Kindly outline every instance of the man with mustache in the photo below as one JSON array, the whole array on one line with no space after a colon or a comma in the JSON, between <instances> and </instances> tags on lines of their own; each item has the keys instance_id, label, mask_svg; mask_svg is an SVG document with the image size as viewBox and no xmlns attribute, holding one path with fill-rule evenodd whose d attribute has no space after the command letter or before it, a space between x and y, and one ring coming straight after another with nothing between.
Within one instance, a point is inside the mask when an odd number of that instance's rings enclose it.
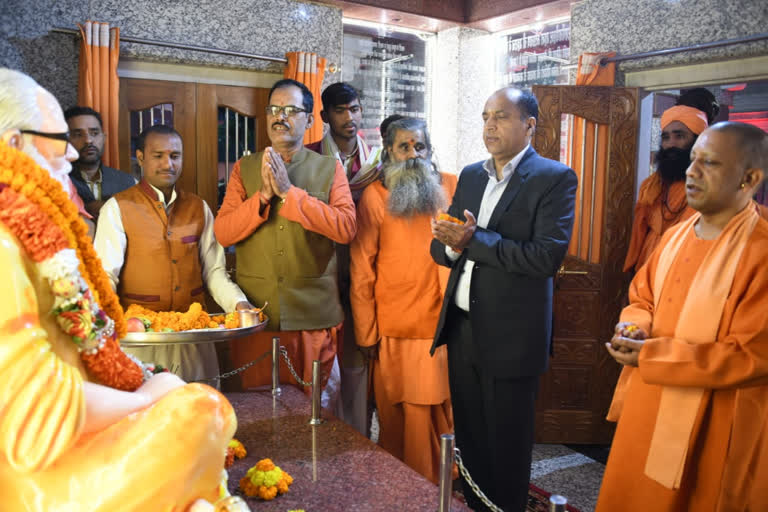
<instances>
[{"instance_id":1,"label":"man with mustache","mask_svg":"<svg viewBox=\"0 0 768 512\"><path fill-rule=\"evenodd\" d=\"M430 220L446 206L456 187L456 176L437 172L431 161L431 146L425 123L415 119L402 119L391 124L387 133L381 178L365 189L358 205L358 233L351 245L351 301L357 342L372 361L373 384L380 426L379 445L436 484L439 477L439 435L453 431L446 350L443 346L430 358L429 350L438 319L448 270L437 265L428 254L431 241Z\"/></svg>"},{"instance_id":2,"label":"man with mustache","mask_svg":"<svg viewBox=\"0 0 768 512\"><path fill-rule=\"evenodd\" d=\"M700 134L691 152L691 163L684 176L687 203L696 213L667 232L647 262L638 271L629 288L629 304L623 311L607 350L623 368L607 419L618 421L596 508L597 512L667 512L687 510L732 511L768 511L768 442L768 315L764 314L768 289L768 222L759 216L752 197L765 178L768 167L768 135L758 127L742 123L717 123Z\"/></svg>"},{"instance_id":3,"label":"man with mustache","mask_svg":"<svg viewBox=\"0 0 768 512\"><path fill-rule=\"evenodd\" d=\"M102 157L106 136L100 114L89 107L76 106L68 109L64 113L69 129L71 142L80 155L78 160L74 162L70 177L84 203L87 210L93 217L97 218L102 205L113 195L134 185L136 181L133 177L125 173L102 164Z\"/></svg>"},{"instance_id":4,"label":"man with mustache","mask_svg":"<svg viewBox=\"0 0 768 512\"><path fill-rule=\"evenodd\" d=\"M266 313L269 318L267 329L250 338L233 342L230 347L234 365L242 365L255 359L271 347L271 337L278 336L299 376L306 381L311 381L312 361L320 360L324 387L336 359L338 333L344 318L337 285L336 244L349 244L356 234L355 209L344 168L334 157L320 155L303 147L304 133L314 120L312 113L314 101L311 93L303 83L283 78L272 87L266 112L268 135L272 144L263 152L245 156L234 164L225 196L214 225L218 240L226 246L235 245L237 281L253 304L267 304ZM241 374L243 387L264 385L270 382L270 360L265 360ZM280 375L294 383L285 366ZM332 400L336 397L324 392L324 400Z\"/></svg>"},{"instance_id":5,"label":"man with mustache","mask_svg":"<svg viewBox=\"0 0 768 512\"><path fill-rule=\"evenodd\" d=\"M677 105L663 112L661 120L661 146L655 157L657 170L642 183L635 208L633 225L628 252L624 264L624 271L637 271L645 262L658 244L664 232L672 226L692 216L695 212L687 206L685 194L685 172L690 163L689 155L698 135L708 126L706 114L695 108L682 105Z\"/></svg>"},{"instance_id":6,"label":"man with mustache","mask_svg":"<svg viewBox=\"0 0 768 512\"><path fill-rule=\"evenodd\" d=\"M94 245L123 307L136 304L154 311L186 311L194 301L204 306L206 302L204 293L206 289L225 312L253 308L243 293L228 277L223 249L216 240L213 230L214 219L211 210L202 198L174 186L182 173L183 147L181 136L171 126L155 125L144 130L138 137L136 155L143 177L140 183L113 196L101 208ZM176 344L125 349L142 360L161 364L189 382L218 376L218 362L213 344Z\"/></svg>"}]
</instances>

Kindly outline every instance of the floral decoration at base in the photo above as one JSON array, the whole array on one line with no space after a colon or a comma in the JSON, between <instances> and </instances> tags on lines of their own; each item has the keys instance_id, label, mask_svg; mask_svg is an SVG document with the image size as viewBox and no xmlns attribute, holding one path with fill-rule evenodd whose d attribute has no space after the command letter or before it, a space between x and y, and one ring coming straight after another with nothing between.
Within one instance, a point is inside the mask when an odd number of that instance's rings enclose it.
<instances>
[{"instance_id":1,"label":"floral decoration at base","mask_svg":"<svg viewBox=\"0 0 768 512\"><path fill-rule=\"evenodd\" d=\"M226 454L225 463L225 468L231 467L234 462L235 458L240 459L244 458L248 454L244 446L241 442L234 438L228 443Z\"/></svg>"},{"instance_id":2,"label":"floral decoration at base","mask_svg":"<svg viewBox=\"0 0 768 512\"><path fill-rule=\"evenodd\" d=\"M294 479L286 472L282 470L267 458L259 461L256 465L249 469L245 476L240 481L240 488L248 497L258 497L264 500L272 500L279 494L284 494L288 492L289 488Z\"/></svg>"}]
</instances>

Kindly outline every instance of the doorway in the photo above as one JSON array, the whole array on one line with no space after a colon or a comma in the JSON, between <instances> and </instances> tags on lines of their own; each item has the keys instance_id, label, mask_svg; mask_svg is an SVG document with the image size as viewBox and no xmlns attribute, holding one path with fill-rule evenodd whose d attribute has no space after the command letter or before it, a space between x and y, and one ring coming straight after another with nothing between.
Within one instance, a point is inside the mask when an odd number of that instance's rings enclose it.
<instances>
[{"instance_id":1,"label":"doorway","mask_svg":"<svg viewBox=\"0 0 768 512\"><path fill-rule=\"evenodd\" d=\"M120 89L119 125L120 167L140 179L140 170L136 162L136 140L141 131L151 125L166 124L179 131L184 144L183 169L177 185L182 189L196 194L205 200L215 215L220 205L234 163L244 155L263 150L269 143L266 133L266 107L270 88L263 88L128 78L121 78Z\"/></svg>"}]
</instances>

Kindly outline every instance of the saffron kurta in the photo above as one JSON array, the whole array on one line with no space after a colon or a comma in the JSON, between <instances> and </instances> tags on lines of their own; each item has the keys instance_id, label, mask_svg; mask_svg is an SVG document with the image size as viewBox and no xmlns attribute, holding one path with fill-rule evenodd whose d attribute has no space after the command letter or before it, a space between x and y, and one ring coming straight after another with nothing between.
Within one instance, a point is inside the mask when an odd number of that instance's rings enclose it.
<instances>
[{"instance_id":1,"label":"saffron kurta","mask_svg":"<svg viewBox=\"0 0 768 512\"><path fill-rule=\"evenodd\" d=\"M223 246L230 246L246 239L273 215L278 215L285 220L298 223L306 230L320 235L337 243L349 243L356 233L355 209L343 167L337 162L327 204L313 197L304 190L295 186L291 187L278 214L271 212L271 205L267 205L260 213L260 196L258 192L249 197L243 182L239 160L233 167L225 197L214 224L215 237ZM280 336L281 344L286 346L293 365L300 377L306 381L311 381L311 360L321 360L322 373L326 379L330 373L336 353L339 324L328 328L307 330L265 331L230 344L233 364L240 366L255 359L271 348L271 337ZM242 373L242 383L244 387L267 385L271 378L269 357ZM284 366L281 370L281 380L295 383ZM258 296L248 297L254 305L261 306Z\"/></svg>"},{"instance_id":2,"label":"saffron kurta","mask_svg":"<svg viewBox=\"0 0 768 512\"><path fill-rule=\"evenodd\" d=\"M361 346L379 345L378 359L373 362L373 384L380 422L379 444L388 451L432 481L437 483L439 468L439 435L453 431L446 347L440 347L432 358L429 352L439 316L449 269L437 265L430 256L429 249L432 238L429 215L420 215L409 218L394 217L386 211L389 193L379 180L366 188L358 205L358 233L351 245L351 288L350 293L357 343ZM443 184L447 197L452 197L457 183L454 175L442 174Z\"/></svg>"},{"instance_id":3,"label":"saffron kurta","mask_svg":"<svg viewBox=\"0 0 768 512\"><path fill-rule=\"evenodd\" d=\"M688 207L685 192L685 181L680 181L673 183L667 188L663 186L659 173L655 172L642 182L634 212L634 218L629 247L624 266L624 271L637 270L646 262L659 243L663 234L671 227L691 217L696 211Z\"/></svg>"},{"instance_id":4,"label":"saffron kurta","mask_svg":"<svg viewBox=\"0 0 768 512\"><path fill-rule=\"evenodd\" d=\"M713 241L700 240L691 231L671 266L661 291L653 289L661 250L669 240L671 232L665 235L659 248L638 272L630 288L630 305L622 311L621 320L635 323L651 334L640 352L638 369L624 371L628 378L622 408L615 398L611 416L620 416L597 505L597 512L636 511L671 512L685 510L728 512L768 510L768 438L768 315L765 308L768 295L768 266L764 263L768 249L768 222L760 218L750 237L738 263L730 292L726 301L715 342L695 344L673 336L688 290L699 267ZM697 413L679 490L672 490L649 478L644 471L655 426L662 390L664 386L706 389ZM654 297L659 307L654 310Z\"/></svg>"},{"instance_id":5,"label":"saffron kurta","mask_svg":"<svg viewBox=\"0 0 768 512\"><path fill-rule=\"evenodd\" d=\"M132 414L101 431L85 435L81 434L86 413L83 382L88 379L73 341L62 332L50 312L54 300L49 286L14 237L0 223L0 278L5 292L0 297L0 497L0 509L17 512L152 510L161 511L184 510L198 498L217 500L226 447L236 428L236 421L232 407L223 396L208 386L193 384L176 389L148 408Z\"/></svg>"}]
</instances>

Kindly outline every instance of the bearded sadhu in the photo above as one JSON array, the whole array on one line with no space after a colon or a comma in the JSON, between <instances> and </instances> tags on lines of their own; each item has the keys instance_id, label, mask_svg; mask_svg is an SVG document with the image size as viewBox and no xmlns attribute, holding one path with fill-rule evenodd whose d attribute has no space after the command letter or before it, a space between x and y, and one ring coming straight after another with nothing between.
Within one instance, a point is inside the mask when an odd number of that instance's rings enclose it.
<instances>
[{"instance_id":1,"label":"bearded sadhu","mask_svg":"<svg viewBox=\"0 0 768 512\"><path fill-rule=\"evenodd\" d=\"M391 124L387 131L381 179L366 187L358 205L358 233L351 245L351 301L357 342L372 360L373 386L380 423L379 445L432 481L437 483L439 467L439 436L453 431L446 349L442 346L432 358L429 351L439 316L448 270L440 268L431 258L429 251L432 236L429 221L445 208L456 187L456 176L437 172L431 162L431 146L424 121L404 118Z\"/></svg>"},{"instance_id":2,"label":"bearded sadhu","mask_svg":"<svg viewBox=\"0 0 768 512\"><path fill-rule=\"evenodd\" d=\"M708 125L706 114L698 109L682 105L677 105L665 111L661 119L661 146L655 157L657 168L641 185L635 210L630 244L624 265L624 271L637 270L644 264L660 241L664 232L672 226L688 218L696 212L687 206L685 191L685 172L690 164L690 152L698 136Z\"/></svg>"}]
</instances>

